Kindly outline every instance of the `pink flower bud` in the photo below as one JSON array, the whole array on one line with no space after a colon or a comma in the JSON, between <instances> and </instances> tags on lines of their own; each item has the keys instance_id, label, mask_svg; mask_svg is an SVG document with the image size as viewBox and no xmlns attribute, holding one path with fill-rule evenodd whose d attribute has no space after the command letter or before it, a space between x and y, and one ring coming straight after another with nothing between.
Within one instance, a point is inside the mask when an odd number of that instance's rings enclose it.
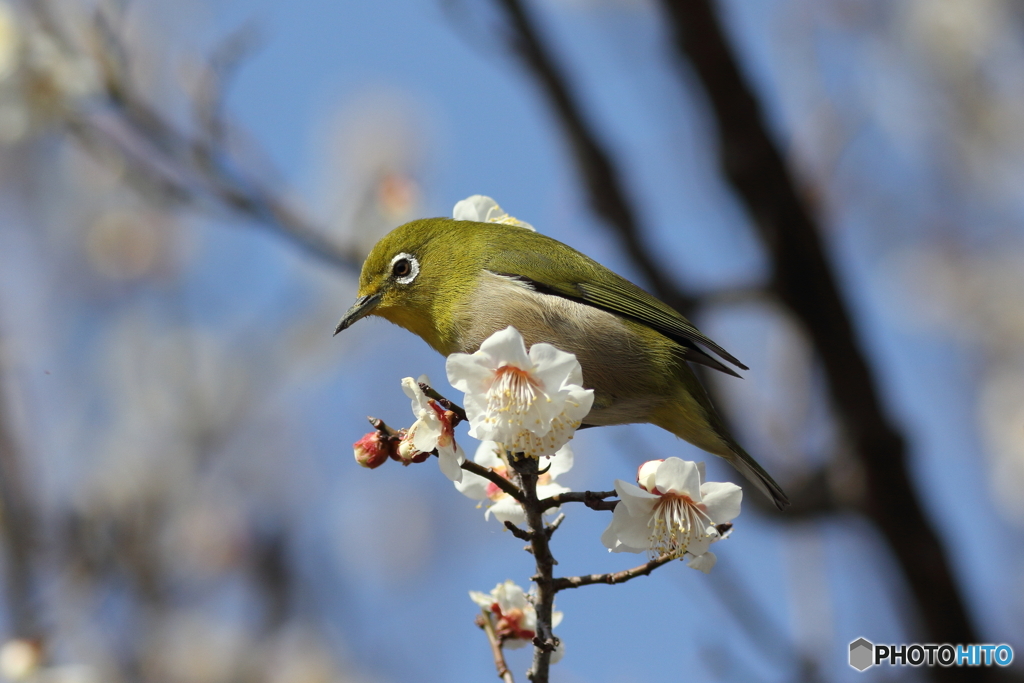
<instances>
[{"instance_id":1,"label":"pink flower bud","mask_svg":"<svg viewBox=\"0 0 1024 683\"><path fill-rule=\"evenodd\" d=\"M662 493L656 490L655 479L657 471L661 464L664 460L659 459L645 462L638 468L637 479L639 486L650 493Z\"/></svg>"},{"instance_id":2,"label":"pink flower bud","mask_svg":"<svg viewBox=\"0 0 1024 683\"><path fill-rule=\"evenodd\" d=\"M388 459L390 452L390 445L379 432L375 431L367 434L353 444L355 461L361 466L372 469L379 467Z\"/></svg>"}]
</instances>

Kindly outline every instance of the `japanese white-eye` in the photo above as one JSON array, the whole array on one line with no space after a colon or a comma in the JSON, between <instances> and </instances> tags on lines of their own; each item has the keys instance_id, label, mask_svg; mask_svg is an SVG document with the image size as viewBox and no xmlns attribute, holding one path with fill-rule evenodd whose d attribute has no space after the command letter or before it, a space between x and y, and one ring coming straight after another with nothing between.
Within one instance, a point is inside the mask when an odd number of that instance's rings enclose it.
<instances>
[{"instance_id":1,"label":"japanese white-eye","mask_svg":"<svg viewBox=\"0 0 1024 683\"><path fill-rule=\"evenodd\" d=\"M594 389L594 404L584 423L591 426L650 422L727 461L783 509L789 502L781 487L731 438L687 361L696 362L736 376L735 371L699 347L742 369L748 368L697 329L678 312L604 266L557 240L514 225L435 218L414 221L396 228L377 243L363 264L357 299L337 326L336 334L366 315L378 315L416 334L443 355L474 352L489 335L510 325L520 331L528 347L542 341L575 355L582 366L584 387Z\"/></svg>"}]
</instances>

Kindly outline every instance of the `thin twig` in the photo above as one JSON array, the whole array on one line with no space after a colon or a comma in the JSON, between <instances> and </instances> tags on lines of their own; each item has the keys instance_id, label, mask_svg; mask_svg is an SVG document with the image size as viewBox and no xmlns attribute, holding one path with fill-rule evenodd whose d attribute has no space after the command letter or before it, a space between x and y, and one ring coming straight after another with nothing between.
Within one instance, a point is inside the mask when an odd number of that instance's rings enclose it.
<instances>
[{"instance_id":1,"label":"thin twig","mask_svg":"<svg viewBox=\"0 0 1024 683\"><path fill-rule=\"evenodd\" d=\"M491 469L470 460L466 460L461 465L462 469L484 478L494 484L504 492L521 504L524 500L524 492L505 477ZM401 437L401 433L395 430L378 418L368 417L370 424L383 436L388 439L397 439ZM436 449L430 453L437 456ZM437 394L432 389L432 393Z\"/></svg>"},{"instance_id":2,"label":"thin twig","mask_svg":"<svg viewBox=\"0 0 1024 683\"><path fill-rule=\"evenodd\" d=\"M86 101L69 97L64 103L65 127L86 150L105 161L113 149L131 170L126 176L129 182L145 181L162 192L165 199L195 207L215 206L253 221L292 241L309 253L333 266L350 271L359 267L363 255L333 241L323 227L312 224L286 203L278 191L243 172L244 164L237 162L223 144L232 126L221 118L217 121L218 133L211 139L209 121L198 120L197 127L202 133L196 136L178 127L148 103L131 81L127 50L105 16L99 13L94 24L97 53L85 55L63 30L47 2L36 0L26 5L40 27L68 59L92 58L99 63L104 91ZM199 111L202 105L194 104L193 111ZM216 98L208 92L202 98Z\"/></svg>"},{"instance_id":3,"label":"thin twig","mask_svg":"<svg viewBox=\"0 0 1024 683\"><path fill-rule=\"evenodd\" d=\"M467 459L460 467L464 470L485 478L489 481L494 484L518 502L522 504L525 499L524 492L518 487L510 481L490 468L482 466L477 463Z\"/></svg>"},{"instance_id":4,"label":"thin twig","mask_svg":"<svg viewBox=\"0 0 1024 683\"><path fill-rule=\"evenodd\" d=\"M465 411L462 407L443 396L433 388L425 383L419 383L419 386L426 396L438 402L446 410L453 412L458 419L453 421L453 426L462 421L469 421Z\"/></svg>"},{"instance_id":5,"label":"thin twig","mask_svg":"<svg viewBox=\"0 0 1024 683\"><path fill-rule=\"evenodd\" d=\"M648 575L656 569L675 559L672 554L665 554L640 566L617 572L568 577L553 578L553 585L555 592L559 591L594 584L607 584L612 585L626 582L635 578Z\"/></svg>"},{"instance_id":6,"label":"thin twig","mask_svg":"<svg viewBox=\"0 0 1024 683\"><path fill-rule=\"evenodd\" d=\"M531 532L522 529L509 520L505 520L504 525L515 537L528 542L532 540Z\"/></svg>"},{"instance_id":7,"label":"thin twig","mask_svg":"<svg viewBox=\"0 0 1024 683\"><path fill-rule=\"evenodd\" d=\"M566 517L564 513L560 513L553 522L552 522L545 528L545 532L550 540L550 538L558 528L559 528Z\"/></svg>"},{"instance_id":8,"label":"thin twig","mask_svg":"<svg viewBox=\"0 0 1024 683\"><path fill-rule=\"evenodd\" d=\"M600 510L613 510L619 501L607 501L603 499L618 495L615 491L585 491L583 492L567 492L554 495L539 501L542 512L569 502L581 502L591 509Z\"/></svg>"},{"instance_id":9,"label":"thin twig","mask_svg":"<svg viewBox=\"0 0 1024 683\"><path fill-rule=\"evenodd\" d=\"M476 617L475 622L486 634L491 648L498 676L505 683L514 683L514 678L512 673L508 667L505 659L501 641L496 632L491 614L485 611Z\"/></svg>"}]
</instances>

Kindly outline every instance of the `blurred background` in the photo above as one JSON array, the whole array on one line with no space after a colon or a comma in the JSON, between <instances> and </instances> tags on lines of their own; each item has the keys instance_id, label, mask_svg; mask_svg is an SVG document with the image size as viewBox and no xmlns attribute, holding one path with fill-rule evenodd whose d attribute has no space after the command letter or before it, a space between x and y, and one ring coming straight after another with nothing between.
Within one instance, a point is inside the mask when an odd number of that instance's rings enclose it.
<instances>
[{"instance_id":1,"label":"blurred background","mask_svg":"<svg viewBox=\"0 0 1024 683\"><path fill-rule=\"evenodd\" d=\"M411 218L450 214L454 202L476 193L664 297L751 368L743 380L711 376L707 385L741 441L786 489L795 505L779 514L752 494L708 577L676 563L621 587L586 587L558 595L566 657L552 671L557 682L1023 680L1024 670L850 669L849 642L1006 642L1024 654L1024 39L1024 7L1010 0L384 0L374 2L200 0L0 1L0 546L0 671L7 679L67 683L301 683L493 680L493 662L467 593L532 574L531 556L431 466L363 470L350 450L372 414L398 426L412 422L399 379L427 372L443 388L444 361L415 336L377 319L330 337L354 296L359 263L380 235ZM735 479L733 470L654 427L588 429L575 439L576 467L562 481L575 489L605 490L645 460L674 455L707 462L711 479ZM553 543L562 574L616 571L643 558L608 554L597 540L611 513L572 508ZM508 658L521 681L529 659L521 650Z\"/></svg>"}]
</instances>

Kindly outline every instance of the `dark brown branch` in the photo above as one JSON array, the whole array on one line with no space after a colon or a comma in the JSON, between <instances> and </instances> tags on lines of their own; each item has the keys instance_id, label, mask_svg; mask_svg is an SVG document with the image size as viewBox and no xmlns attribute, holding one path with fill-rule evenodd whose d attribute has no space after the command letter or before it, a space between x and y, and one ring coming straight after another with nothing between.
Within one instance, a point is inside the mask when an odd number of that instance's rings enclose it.
<instances>
[{"instance_id":1,"label":"dark brown branch","mask_svg":"<svg viewBox=\"0 0 1024 683\"><path fill-rule=\"evenodd\" d=\"M504 523L505 528L509 530L515 537L521 540L529 542L533 539L531 533L520 528L507 519Z\"/></svg>"},{"instance_id":2,"label":"dark brown branch","mask_svg":"<svg viewBox=\"0 0 1024 683\"><path fill-rule=\"evenodd\" d=\"M736 63L709 0L663 0L677 34L677 44L707 89L719 130L721 159L729 179L748 208L769 251L774 268L773 290L804 324L823 362L837 413L867 470L868 492L866 511L882 530L907 577L926 625L928 637L937 642L977 642L935 531L924 516L906 471L904 441L881 407L875 383L839 292L816 227L774 142L767 133L758 103ZM677 296L670 279L658 276L657 268L639 240L637 222L627 205L618 176L584 116L519 0L498 0L508 12L516 51L538 82L564 127L595 210L617 229L631 256L663 300L686 313L691 299Z\"/></svg>"},{"instance_id":3,"label":"dark brown branch","mask_svg":"<svg viewBox=\"0 0 1024 683\"><path fill-rule=\"evenodd\" d=\"M525 498L522 490L510 481L490 468L485 467L468 459L461 465L462 469L485 478L496 485L504 492L522 504Z\"/></svg>"},{"instance_id":4,"label":"dark brown branch","mask_svg":"<svg viewBox=\"0 0 1024 683\"><path fill-rule=\"evenodd\" d=\"M566 517L564 513L560 513L552 522L545 527L545 532L549 539L554 533L561 525Z\"/></svg>"},{"instance_id":5,"label":"dark brown branch","mask_svg":"<svg viewBox=\"0 0 1024 683\"><path fill-rule=\"evenodd\" d=\"M6 368L0 364L0 528L3 544L6 603L10 612L10 628L12 637L34 639L43 635L39 632L38 605L34 604L36 587L33 566L34 547L38 537L36 532L37 516L32 508L24 477L23 464L16 438L10 425L3 384ZM0 336L0 363L3 359L2 346L3 340Z\"/></svg>"},{"instance_id":6,"label":"dark brown branch","mask_svg":"<svg viewBox=\"0 0 1024 683\"><path fill-rule=\"evenodd\" d=\"M549 536L544 529L543 514L536 491L538 459L518 454L510 456L510 463L520 479L525 498L523 503L526 514L530 545L536 563L537 573L532 579L537 587L535 605L537 626L533 664L527 675L532 683L548 683L551 653L555 650L558 642L551 629L555 590L553 584L553 567L557 562L550 551Z\"/></svg>"},{"instance_id":7,"label":"dark brown branch","mask_svg":"<svg viewBox=\"0 0 1024 683\"><path fill-rule=\"evenodd\" d=\"M672 26L679 55L701 80L717 126L720 164L730 184L744 204L771 258L774 291L804 326L822 361L832 401L843 427L866 471L867 489L866 512L882 532L903 569L925 623L924 639L930 642L977 642L977 634L972 626L937 533L925 515L907 470L905 440L882 405L877 383L840 290L816 220L768 129L758 98L741 69L723 29L715 4L709 0L662 0ZM962 680L963 672L936 668L935 677ZM972 669L972 675L983 676L980 669Z\"/></svg>"},{"instance_id":8,"label":"dark brown branch","mask_svg":"<svg viewBox=\"0 0 1024 683\"><path fill-rule=\"evenodd\" d=\"M671 554L665 554L640 566L618 572L580 576L554 578L553 582L554 590L559 591L594 584L605 584L612 585L626 582L635 578L648 575L658 568L675 559Z\"/></svg>"},{"instance_id":9,"label":"dark brown branch","mask_svg":"<svg viewBox=\"0 0 1024 683\"><path fill-rule=\"evenodd\" d=\"M483 612L476 617L475 623L484 631L487 636L494 660L498 676L505 683L514 683L514 678L505 660L503 649L501 641L496 632L491 614L486 612Z\"/></svg>"},{"instance_id":10,"label":"dark brown branch","mask_svg":"<svg viewBox=\"0 0 1024 683\"><path fill-rule=\"evenodd\" d=\"M693 299L685 294L673 282L669 274L659 267L642 241L639 223L619 174L584 114L582 108L569 91L566 80L539 36L537 28L521 0L497 0L506 11L512 29L511 46L534 75L556 112L569 141L577 169L585 185L592 209L613 227L622 239L630 257L642 273L654 293L671 306L685 313L693 308Z\"/></svg>"},{"instance_id":11,"label":"dark brown branch","mask_svg":"<svg viewBox=\"0 0 1024 683\"><path fill-rule=\"evenodd\" d=\"M539 501L539 505L542 511L561 506L563 504L573 502L581 502L591 509L600 510L613 510L619 501L609 501L603 500L617 495L616 491L605 491L599 492L586 491L582 492L568 492L554 495Z\"/></svg>"},{"instance_id":12,"label":"dark brown branch","mask_svg":"<svg viewBox=\"0 0 1024 683\"><path fill-rule=\"evenodd\" d=\"M462 469L485 478L496 485L504 492L522 504L525 498L523 491L510 481L490 468L485 467L468 459L461 465Z\"/></svg>"},{"instance_id":13,"label":"dark brown branch","mask_svg":"<svg viewBox=\"0 0 1024 683\"><path fill-rule=\"evenodd\" d=\"M463 408L446 398L430 386L424 383L419 383L419 386L426 396L436 401L446 410L452 411L459 420L453 421L453 425L457 425L460 421L468 421L467 414Z\"/></svg>"}]
</instances>

